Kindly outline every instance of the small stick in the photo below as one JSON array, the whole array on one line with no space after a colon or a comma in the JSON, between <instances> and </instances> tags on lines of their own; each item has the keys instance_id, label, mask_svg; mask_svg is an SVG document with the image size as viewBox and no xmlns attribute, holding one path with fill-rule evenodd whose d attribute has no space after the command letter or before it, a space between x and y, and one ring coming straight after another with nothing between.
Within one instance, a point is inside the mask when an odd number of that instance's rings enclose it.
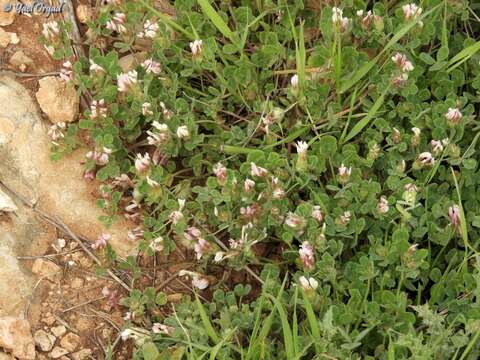
<instances>
[{"instance_id":1,"label":"small stick","mask_svg":"<svg viewBox=\"0 0 480 360\"><path fill-rule=\"evenodd\" d=\"M64 310L62 310L62 313L65 313L78 308L92 303L98 301L102 300L106 298L107 297L103 296L98 298L89 300L79 304L73 306Z\"/></svg>"},{"instance_id":2,"label":"small stick","mask_svg":"<svg viewBox=\"0 0 480 360\"><path fill-rule=\"evenodd\" d=\"M78 335L79 335L79 331L74 328L71 326L64 320L57 315L55 314L53 315L56 320L72 332Z\"/></svg>"}]
</instances>

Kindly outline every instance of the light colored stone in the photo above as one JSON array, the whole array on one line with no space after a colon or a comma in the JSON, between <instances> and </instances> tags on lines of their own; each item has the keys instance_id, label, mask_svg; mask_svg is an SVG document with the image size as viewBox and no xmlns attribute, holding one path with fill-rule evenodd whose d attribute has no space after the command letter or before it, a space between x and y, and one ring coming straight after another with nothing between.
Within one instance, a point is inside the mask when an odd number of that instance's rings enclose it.
<instances>
[{"instance_id":1,"label":"light colored stone","mask_svg":"<svg viewBox=\"0 0 480 360\"><path fill-rule=\"evenodd\" d=\"M81 343L80 337L77 335L73 333L69 333L63 337L60 342L60 345L69 352L73 352L73 351L77 350Z\"/></svg>"},{"instance_id":2,"label":"light colored stone","mask_svg":"<svg viewBox=\"0 0 480 360\"><path fill-rule=\"evenodd\" d=\"M76 15L79 22L84 23L84 24L93 19L93 11L91 7L87 5L83 4L81 4L77 6L76 11Z\"/></svg>"},{"instance_id":3,"label":"light colored stone","mask_svg":"<svg viewBox=\"0 0 480 360\"><path fill-rule=\"evenodd\" d=\"M0 29L0 47L4 48L8 46L9 45L11 41L11 37L10 34L1 28Z\"/></svg>"},{"instance_id":4,"label":"light colored stone","mask_svg":"<svg viewBox=\"0 0 480 360\"><path fill-rule=\"evenodd\" d=\"M29 67L33 65L34 64L33 60L24 53L23 50L17 50L11 57L9 61L11 65L12 65L18 68L23 72Z\"/></svg>"},{"instance_id":5,"label":"light colored stone","mask_svg":"<svg viewBox=\"0 0 480 360\"><path fill-rule=\"evenodd\" d=\"M41 258L37 258L34 262L32 266L32 272L37 275L41 277L44 277L49 279L54 280L56 275L57 275L61 272L61 268L57 265L49 260L45 260Z\"/></svg>"},{"instance_id":6,"label":"light colored stone","mask_svg":"<svg viewBox=\"0 0 480 360\"><path fill-rule=\"evenodd\" d=\"M88 359L91 354L92 356L92 350L88 349L83 349L79 351L72 354L71 353L71 358L74 360L83 360Z\"/></svg>"},{"instance_id":7,"label":"light colored stone","mask_svg":"<svg viewBox=\"0 0 480 360\"><path fill-rule=\"evenodd\" d=\"M52 123L63 122L73 122L76 118L79 108L79 98L73 86L58 77L51 76L40 79L39 82L39 89L36 94L36 98L42 110L48 117Z\"/></svg>"},{"instance_id":8,"label":"light colored stone","mask_svg":"<svg viewBox=\"0 0 480 360\"><path fill-rule=\"evenodd\" d=\"M11 356L5 353L0 351L0 360L13 360L15 359Z\"/></svg>"},{"instance_id":9,"label":"light colored stone","mask_svg":"<svg viewBox=\"0 0 480 360\"><path fill-rule=\"evenodd\" d=\"M57 337L61 337L66 334L66 327L62 325L60 325L56 327L53 327L50 329L53 334Z\"/></svg>"},{"instance_id":10,"label":"light colored stone","mask_svg":"<svg viewBox=\"0 0 480 360\"><path fill-rule=\"evenodd\" d=\"M75 233L94 241L103 231L111 234L110 244L121 257L133 254L136 247L135 243L127 239L127 234L135 225L121 217L107 230L98 218L105 214L96 204L96 199L91 194L98 189L98 181L88 182L82 178L84 169L80 162L84 160L87 149L79 149L58 162L52 162L50 158L51 139L47 136L48 125L41 121L36 106L23 86L9 76L0 76L0 156L0 180L20 194L32 202L37 202L36 206L43 211L62 220ZM25 245L24 255L32 254L30 244L38 241L39 234L46 231L33 231L34 227L25 225L37 221L30 210L24 209L25 216L15 224L26 228L15 240ZM2 296L0 291L0 315ZM3 234L0 228L0 241ZM0 266L0 278L2 271ZM0 280L0 290L2 285Z\"/></svg>"},{"instance_id":11,"label":"light colored stone","mask_svg":"<svg viewBox=\"0 0 480 360\"><path fill-rule=\"evenodd\" d=\"M1 190L0 191L0 212L13 212L18 210L17 206L15 204L10 197Z\"/></svg>"},{"instance_id":12,"label":"light colored stone","mask_svg":"<svg viewBox=\"0 0 480 360\"><path fill-rule=\"evenodd\" d=\"M19 39L16 33L8 32L0 28L0 47L6 48L9 44L18 44L20 40Z\"/></svg>"},{"instance_id":13,"label":"light colored stone","mask_svg":"<svg viewBox=\"0 0 480 360\"><path fill-rule=\"evenodd\" d=\"M34 339L35 343L39 349L45 352L51 351L53 347L55 342L56 338L52 335L43 330L37 330L34 335Z\"/></svg>"},{"instance_id":14,"label":"light colored stone","mask_svg":"<svg viewBox=\"0 0 480 360\"><path fill-rule=\"evenodd\" d=\"M19 359L31 360L35 359L35 345L30 330L30 325L27 320L11 317L0 318L0 347L11 353L14 356Z\"/></svg>"},{"instance_id":15,"label":"light colored stone","mask_svg":"<svg viewBox=\"0 0 480 360\"><path fill-rule=\"evenodd\" d=\"M0 0L0 26L6 26L11 24L14 22L16 13L14 8L16 3L10 0ZM4 11L5 7L8 4L12 4L12 10L8 12Z\"/></svg>"},{"instance_id":16,"label":"light colored stone","mask_svg":"<svg viewBox=\"0 0 480 360\"><path fill-rule=\"evenodd\" d=\"M68 351L60 347L57 346L53 348L53 349L49 354L50 358L57 359L61 358L62 357L67 354L68 354Z\"/></svg>"},{"instance_id":17,"label":"light colored stone","mask_svg":"<svg viewBox=\"0 0 480 360\"><path fill-rule=\"evenodd\" d=\"M10 43L15 45L19 43L20 41L19 37L18 37L17 33L8 32L10 33L8 33L10 36Z\"/></svg>"}]
</instances>

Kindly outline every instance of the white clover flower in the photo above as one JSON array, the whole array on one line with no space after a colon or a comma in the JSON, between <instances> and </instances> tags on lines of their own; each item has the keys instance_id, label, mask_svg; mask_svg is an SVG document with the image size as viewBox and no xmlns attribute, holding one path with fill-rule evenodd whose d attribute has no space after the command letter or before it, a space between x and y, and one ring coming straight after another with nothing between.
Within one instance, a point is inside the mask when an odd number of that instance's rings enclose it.
<instances>
[{"instance_id":1,"label":"white clover flower","mask_svg":"<svg viewBox=\"0 0 480 360\"><path fill-rule=\"evenodd\" d=\"M126 33L127 31L125 26L124 25L126 22L126 15L123 13L115 13L113 19L109 20L106 25L106 28L112 31L113 32L122 33Z\"/></svg>"},{"instance_id":2,"label":"white clover flower","mask_svg":"<svg viewBox=\"0 0 480 360\"><path fill-rule=\"evenodd\" d=\"M59 75L61 79L67 83L71 81L73 78L73 76L72 65L70 61L67 61L62 64L62 68Z\"/></svg>"},{"instance_id":3,"label":"white clover flower","mask_svg":"<svg viewBox=\"0 0 480 360\"><path fill-rule=\"evenodd\" d=\"M251 176L257 177L261 177L265 176L268 172L266 169L256 165L255 163L251 162Z\"/></svg>"},{"instance_id":4,"label":"white clover flower","mask_svg":"<svg viewBox=\"0 0 480 360\"><path fill-rule=\"evenodd\" d=\"M144 155L138 154L137 155L135 161L135 166L136 170L140 173L144 173L148 171L150 167L151 163L151 159L149 154L145 153Z\"/></svg>"},{"instance_id":5,"label":"white clover flower","mask_svg":"<svg viewBox=\"0 0 480 360\"><path fill-rule=\"evenodd\" d=\"M414 68L413 64L409 61L405 55L398 52L391 58L391 59L403 73L409 72L414 70Z\"/></svg>"},{"instance_id":6,"label":"white clover flower","mask_svg":"<svg viewBox=\"0 0 480 360\"><path fill-rule=\"evenodd\" d=\"M307 142L303 141L298 141L296 144L297 152L300 153L306 153L307 150L309 146Z\"/></svg>"},{"instance_id":7,"label":"white clover flower","mask_svg":"<svg viewBox=\"0 0 480 360\"><path fill-rule=\"evenodd\" d=\"M332 21L334 25L339 25L342 31L346 31L348 27L350 20L347 18L343 16L343 10L333 6L332 11Z\"/></svg>"},{"instance_id":8,"label":"white clover flower","mask_svg":"<svg viewBox=\"0 0 480 360\"><path fill-rule=\"evenodd\" d=\"M190 133L187 126L183 125L177 128L176 134L179 139L186 139L190 137Z\"/></svg>"},{"instance_id":9,"label":"white clover flower","mask_svg":"<svg viewBox=\"0 0 480 360\"><path fill-rule=\"evenodd\" d=\"M144 235L144 230L140 227L138 226L131 230L127 233L127 238L131 241L135 241L143 239Z\"/></svg>"},{"instance_id":10,"label":"white clover flower","mask_svg":"<svg viewBox=\"0 0 480 360\"><path fill-rule=\"evenodd\" d=\"M442 141L438 140L431 140L430 144L433 152L436 154L438 154L442 152L444 148Z\"/></svg>"},{"instance_id":11,"label":"white clover flower","mask_svg":"<svg viewBox=\"0 0 480 360\"><path fill-rule=\"evenodd\" d=\"M450 206L448 210L448 215L451 223L454 227L455 229L459 229L460 227L461 222L460 217L460 208L457 204Z\"/></svg>"},{"instance_id":12,"label":"white clover flower","mask_svg":"<svg viewBox=\"0 0 480 360\"><path fill-rule=\"evenodd\" d=\"M203 51L203 41L201 40L196 40L194 41L189 43L189 44L191 51L193 57L199 57L202 55Z\"/></svg>"},{"instance_id":13,"label":"white clover flower","mask_svg":"<svg viewBox=\"0 0 480 360\"><path fill-rule=\"evenodd\" d=\"M339 180L342 184L346 184L349 180L351 175L352 168L350 167L348 168L342 163L340 167L338 169L338 174Z\"/></svg>"},{"instance_id":14,"label":"white clover flower","mask_svg":"<svg viewBox=\"0 0 480 360\"><path fill-rule=\"evenodd\" d=\"M423 9L419 7L414 3L410 3L410 4L403 5L402 8L404 15L405 19L408 20L414 19L421 15L421 14L423 11Z\"/></svg>"},{"instance_id":15,"label":"white clover flower","mask_svg":"<svg viewBox=\"0 0 480 360\"><path fill-rule=\"evenodd\" d=\"M165 119L169 120L173 115L173 112L171 110L167 109L166 105L162 102L160 102L160 106L162 109L162 113L165 118Z\"/></svg>"},{"instance_id":16,"label":"white clover flower","mask_svg":"<svg viewBox=\"0 0 480 360\"><path fill-rule=\"evenodd\" d=\"M162 334L169 335L173 334L174 328L160 323L154 323L152 327L152 332L158 334Z\"/></svg>"},{"instance_id":17,"label":"white clover flower","mask_svg":"<svg viewBox=\"0 0 480 360\"><path fill-rule=\"evenodd\" d=\"M157 32L159 29L159 25L155 22L149 21L151 20L146 20L146 21L143 26L144 30L138 33L136 37L143 38L148 38L152 39L156 37Z\"/></svg>"},{"instance_id":18,"label":"white clover flower","mask_svg":"<svg viewBox=\"0 0 480 360\"><path fill-rule=\"evenodd\" d=\"M290 80L290 83L293 89L297 89L299 85L299 78L297 74L296 74L292 76Z\"/></svg>"},{"instance_id":19,"label":"white clover flower","mask_svg":"<svg viewBox=\"0 0 480 360\"><path fill-rule=\"evenodd\" d=\"M131 338L134 333L133 330L129 329L126 329L122 331L120 335L121 335L122 341L126 341Z\"/></svg>"},{"instance_id":20,"label":"white clover flower","mask_svg":"<svg viewBox=\"0 0 480 360\"><path fill-rule=\"evenodd\" d=\"M299 282L303 290L307 292L314 291L318 288L318 281L311 277L307 278L305 276L301 276L299 279Z\"/></svg>"},{"instance_id":21,"label":"white clover flower","mask_svg":"<svg viewBox=\"0 0 480 360\"><path fill-rule=\"evenodd\" d=\"M349 223L351 219L351 212L349 211L345 211L340 217L340 222L345 225Z\"/></svg>"},{"instance_id":22,"label":"white clover flower","mask_svg":"<svg viewBox=\"0 0 480 360\"><path fill-rule=\"evenodd\" d=\"M107 233L102 233L92 245L91 244L92 249L96 250L99 249L104 248L108 245L107 244L111 239L111 235Z\"/></svg>"},{"instance_id":23,"label":"white clover flower","mask_svg":"<svg viewBox=\"0 0 480 360\"><path fill-rule=\"evenodd\" d=\"M422 165L430 166L434 165L435 161L435 160L431 153L429 152L424 152L420 154L419 153L418 160Z\"/></svg>"},{"instance_id":24,"label":"white clover flower","mask_svg":"<svg viewBox=\"0 0 480 360\"><path fill-rule=\"evenodd\" d=\"M169 219L172 223L174 225L178 224L183 218L184 216L182 212L178 210L174 210L176 211L172 211L169 216Z\"/></svg>"},{"instance_id":25,"label":"white clover flower","mask_svg":"<svg viewBox=\"0 0 480 360\"><path fill-rule=\"evenodd\" d=\"M285 224L295 230L300 231L305 227L306 223L305 219L301 216L292 212L288 212L285 220Z\"/></svg>"},{"instance_id":26,"label":"white clover flower","mask_svg":"<svg viewBox=\"0 0 480 360\"><path fill-rule=\"evenodd\" d=\"M192 285L200 290L202 290L206 289L209 285L209 280L205 277L201 277L197 276L192 278Z\"/></svg>"},{"instance_id":27,"label":"white clover flower","mask_svg":"<svg viewBox=\"0 0 480 360\"><path fill-rule=\"evenodd\" d=\"M137 83L137 79L138 73L134 70L132 70L126 73L121 73L121 74L117 76L117 83L118 91L121 92L127 92L131 85Z\"/></svg>"},{"instance_id":28,"label":"white clover flower","mask_svg":"<svg viewBox=\"0 0 480 360\"><path fill-rule=\"evenodd\" d=\"M197 242L194 246L194 252L195 250L197 260L200 260L203 256L205 254L211 251L211 247L210 243L203 238L199 237Z\"/></svg>"},{"instance_id":29,"label":"white clover flower","mask_svg":"<svg viewBox=\"0 0 480 360\"><path fill-rule=\"evenodd\" d=\"M98 117L106 118L108 110L105 104L105 100L103 99L99 99L101 100L93 100L91 106L90 105L91 117L92 119L96 119Z\"/></svg>"},{"instance_id":30,"label":"white clover flower","mask_svg":"<svg viewBox=\"0 0 480 360\"><path fill-rule=\"evenodd\" d=\"M220 184L224 184L226 182L227 176L227 169L224 165L220 163L216 163L213 168L213 171L218 180Z\"/></svg>"},{"instance_id":31,"label":"white clover flower","mask_svg":"<svg viewBox=\"0 0 480 360\"><path fill-rule=\"evenodd\" d=\"M193 286L201 290L205 289L209 286L209 282L207 278L201 274L196 272L186 270L182 270L177 274L180 276L188 276L192 278L192 286Z\"/></svg>"},{"instance_id":32,"label":"white clover flower","mask_svg":"<svg viewBox=\"0 0 480 360\"><path fill-rule=\"evenodd\" d=\"M380 214L384 214L388 213L389 209L389 206L387 198L385 196L381 196L380 200L379 200L377 205L377 209Z\"/></svg>"},{"instance_id":33,"label":"white clover flower","mask_svg":"<svg viewBox=\"0 0 480 360\"><path fill-rule=\"evenodd\" d=\"M314 205L312 211L311 216L316 220L321 223L323 220L323 213L322 215L321 207L317 205Z\"/></svg>"},{"instance_id":34,"label":"white clover flower","mask_svg":"<svg viewBox=\"0 0 480 360\"><path fill-rule=\"evenodd\" d=\"M149 246L154 252L159 252L163 251L164 247L164 241L163 237L160 236L152 240Z\"/></svg>"},{"instance_id":35,"label":"white clover flower","mask_svg":"<svg viewBox=\"0 0 480 360\"><path fill-rule=\"evenodd\" d=\"M64 122L58 122L51 126L50 127L47 133L50 138L51 138L53 144L57 144L56 141L65 137L64 132L66 128L66 123Z\"/></svg>"},{"instance_id":36,"label":"white clover flower","mask_svg":"<svg viewBox=\"0 0 480 360\"><path fill-rule=\"evenodd\" d=\"M409 78L407 73L402 73L397 76L394 77L392 81L393 85L397 86L398 87L402 86L408 79Z\"/></svg>"},{"instance_id":37,"label":"white clover flower","mask_svg":"<svg viewBox=\"0 0 480 360\"><path fill-rule=\"evenodd\" d=\"M142 114L145 116L153 115L153 111L151 109L151 103L147 102L144 102L142 105Z\"/></svg>"},{"instance_id":38,"label":"white clover flower","mask_svg":"<svg viewBox=\"0 0 480 360\"><path fill-rule=\"evenodd\" d=\"M102 166L106 165L109 161L109 156L112 152L112 150L104 146L102 150L96 150L90 151L84 156L88 159L93 161L97 165Z\"/></svg>"},{"instance_id":39,"label":"white clover flower","mask_svg":"<svg viewBox=\"0 0 480 360\"><path fill-rule=\"evenodd\" d=\"M461 120L463 116L459 109L457 108L449 108L447 113L445 115L446 119L452 124L456 124Z\"/></svg>"},{"instance_id":40,"label":"white clover flower","mask_svg":"<svg viewBox=\"0 0 480 360\"><path fill-rule=\"evenodd\" d=\"M299 251L299 254L300 260L304 268L308 270L312 270L314 268L315 264L315 252L313 246L308 242L306 241L301 244Z\"/></svg>"},{"instance_id":41,"label":"white clover flower","mask_svg":"<svg viewBox=\"0 0 480 360\"><path fill-rule=\"evenodd\" d=\"M248 193L249 192L253 189L254 189L256 182L250 179L246 179L244 182L244 191Z\"/></svg>"},{"instance_id":42,"label":"white clover flower","mask_svg":"<svg viewBox=\"0 0 480 360\"><path fill-rule=\"evenodd\" d=\"M155 61L152 59L147 59L140 65L145 69L146 73L160 74L159 73L161 72L161 65L160 63Z\"/></svg>"},{"instance_id":43,"label":"white clover flower","mask_svg":"<svg viewBox=\"0 0 480 360\"><path fill-rule=\"evenodd\" d=\"M356 14L358 17L362 17L364 13L364 10L358 10L357 9Z\"/></svg>"}]
</instances>

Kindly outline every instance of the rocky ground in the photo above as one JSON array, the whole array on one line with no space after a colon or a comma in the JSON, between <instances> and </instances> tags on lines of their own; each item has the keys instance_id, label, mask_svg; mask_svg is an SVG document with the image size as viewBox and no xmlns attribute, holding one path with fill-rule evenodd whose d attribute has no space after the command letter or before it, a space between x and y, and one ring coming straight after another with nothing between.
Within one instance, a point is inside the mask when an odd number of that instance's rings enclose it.
<instances>
[{"instance_id":1,"label":"rocky ground","mask_svg":"<svg viewBox=\"0 0 480 360\"><path fill-rule=\"evenodd\" d=\"M79 102L75 92L65 87L57 78L60 64L54 61L38 40L44 22L53 20L39 13L31 16L2 12L7 1L0 0L0 51L1 55L0 82L0 186L0 360L13 359L104 359L109 347L113 348L115 359L129 358L119 339L119 333L123 319L117 304L122 288L110 275L98 275L95 257L84 250L90 248L88 242L97 238L105 230L97 218L101 214L95 203L95 184L83 180L81 162L87 150L81 148L62 161L54 162L50 161L50 139L47 134L49 127L59 119L75 121L79 108ZM109 231L112 236L112 245L121 256L131 253L134 247L125 237L132 224L122 220L116 223Z\"/></svg>"}]
</instances>

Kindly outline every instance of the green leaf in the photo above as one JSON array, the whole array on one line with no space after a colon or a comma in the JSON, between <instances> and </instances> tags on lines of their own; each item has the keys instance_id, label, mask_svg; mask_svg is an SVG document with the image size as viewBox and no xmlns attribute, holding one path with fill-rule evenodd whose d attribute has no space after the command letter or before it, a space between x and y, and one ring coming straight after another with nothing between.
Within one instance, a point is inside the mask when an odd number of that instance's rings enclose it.
<instances>
[{"instance_id":1,"label":"green leaf","mask_svg":"<svg viewBox=\"0 0 480 360\"><path fill-rule=\"evenodd\" d=\"M347 142L354 137L360 133L368 124L372 120L379 109L383 105L385 98L385 96L391 86L389 85L384 91L377 99L364 118L359 121L352 129L346 138L344 142Z\"/></svg>"},{"instance_id":2,"label":"green leaf","mask_svg":"<svg viewBox=\"0 0 480 360\"><path fill-rule=\"evenodd\" d=\"M207 17L223 35L229 39L232 43L237 44L237 41L235 36L228 26L221 17L210 4L209 0L197 0L197 1L201 8L203 12Z\"/></svg>"},{"instance_id":3,"label":"green leaf","mask_svg":"<svg viewBox=\"0 0 480 360\"><path fill-rule=\"evenodd\" d=\"M158 360L160 356L160 353L157 348L155 344L151 342L146 342L142 347L142 353L145 360Z\"/></svg>"}]
</instances>

